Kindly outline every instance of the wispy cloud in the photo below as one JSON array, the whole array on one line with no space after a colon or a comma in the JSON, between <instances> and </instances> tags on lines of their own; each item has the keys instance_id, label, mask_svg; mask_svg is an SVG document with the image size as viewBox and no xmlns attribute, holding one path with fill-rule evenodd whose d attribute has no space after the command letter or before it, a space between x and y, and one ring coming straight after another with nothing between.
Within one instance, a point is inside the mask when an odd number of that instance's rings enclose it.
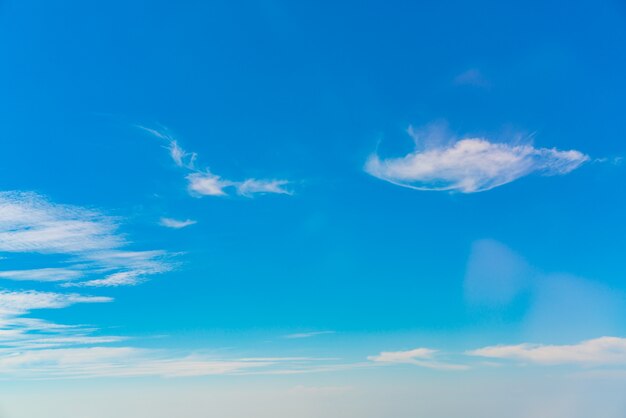
<instances>
[{"instance_id":1,"label":"wispy cloud","mask_svg":"<svg viewBox=\"0 0 626 418\"><path fill-rule=\"evenodd\" d=\"M41 196L34 193L16 192L0 192L0 251L9 252L68 253L83 253L90 251L114 248L124 245L125 241L124 237L116 231L118 227L116 218L104 216L96 211L73 206L53 204L49 202Z\"/></svg>"},{"instance_id":2,"label":"wispy cloud","mask_svg":"<svg viewBox=\"0 0 626 418\"><path fill-rule=\"evenodd\" d=\"M165 129L159 130L138 125L138 128L166 142L166 147L169 151L170 156L176 165L189 171L186 177L188 184L188 190L191 195L196 197L209 196L228 196L233 192L238 195L250 198L257 195L270 194L279 194L292 195L291 191L285 187L291 183L287 180L281 179L262 179L250 178L239 181L230 180L214 173L207 168L201 169L196 168L197 153L193 152L188 152L181 147L177 139Z\"/></svg>"},{"instance_id":3,"label":"wispy cloud","mask_svg":"<svg viewBox=\"0 0 626 418\"><path fill-rule=\"evenodd\" d=\"M63 256L62 266L47 266L43 268L19 270L15 269L0 271L0 279L63 282L67 285L88 286L94 276L112 276L117 279L108 281L109 285L123 285L138 284L139 280L118 280L122 276L145 277L170 270L172 265L164 260L168 255L162 251L128 251L124 249L131 244L126 236L119 232L121 219L105 215L96 210L76 206L53 203L41 195L27 192L0 192L0 252L9 253L50 254ZM41 257L41 263L50 262L48 258ZM84 278L89 280L82 282L75 281Z\"/></svg>"},{"instance_id":4,"label":"wispy cloud","mask_svg":"<svg viewBox=\"0 0 626 418\"><path fill-rule=\"evenodd\" d=\"M172 218L162 217L159 222L160 225L168 228L181 229L193 225L197 223L197 221L189 219L183 220L174 219Z\"/></svg>"},{"instance_id":5,"label":"wispy cloud","mask_svg":"<svg viewBox=\"0 0 626 418\"><path fill-rule=\"evenodd\" d=\"M185 176L188 181L188 189L190 193L195 196L226 196L228 193L224 190L228 187L234 186L236 184L228 180L224 180L219 176L215 175L207 171L202 172L195 172Z\"/></svg>"},{"instance_id":6,"label":"wispy cloud","mask_svg":"<svg viewBox=\"0 0 626 418\"><path fill-rule=\"evenodd\" d=\"M446 370L464 370L469 367L465 365L449 363L437 361L434 357L439 351L427 348L417 348L413 350L389 352L381 352L380 354L368 357L368 360L379 363L388 364L408 364L428 368Z\"/></svg>"},{"instance_id":7,"label":"wispy cloud","mask_svg":"<svg viewBox=\"0 0 626 418\"><path fill-rule=\"evenodd\" d=\"M76 283L70 282L62 284L63 287L108 287L131 286L139 284L145 280L145 274L140 271L123 271L121 272L113 273L101 279L95 279Z\"/></svg>"},{"instance_id":8,"label":"wispy cloud","mask_svg":"<svg viewBox=\"0 0 626 418\"><path fill-rule=\"evenodd\" d=\"M573 364L588 365L626 365L626 339L615 337L603 337L584 341L577 344L569 345L551 345L529 344L490 346L466 352L469 355L497 359L507 359L546 365Z\"/></svg>"},{"instance_id":9,"label":"wispy cloud","mask_svg":"<svg viewBox=\"0 0 626 418\"><path fill-rule=\"evenodd\" d=\"M10 356L0 356L0 374L12 378L38 378L55 379L109 377L187 377L217 375L280 374L298 374L333 370L333 366L328 364L326 360L281 357L255 358L221 357L200 353L185 354L167 350L144 349L128 346L100 346L44 349L30 349L16 352L12 351ZM325 365L315 365L321 361Z\"/></svg>"},{"instance_id":10,"label":"wispy cloud","mask_svg":"<svg viewBox=\"0 0 626 418\"><path fill-rule=\"evenodd\" d=\"M334 334L336 332L334 331L315 331L311 332L295 333L286 335L282 338L289 339L300 339L309 338L322 335Z\"/></svg>"},{"instance_id":11,"label":"wispy cloud","mask_svg":"<svg viewBox=\"0 0 626 418\"><path fill-rule=\"evenodd\" d=\"M486 191L511 182L533 173L544 175L563 175L575 170L590 159L587 155L575 150L560 151L554 148L536 148L530 144L513 144L493 142L485 138L470 137L461 139L449 138L443 144L439 141L430 141L428 137L429 133L420 133L409 127L409 132L415 139L415 150L404 156L397 158L382 158L376 154L371 155L365 165L365 171L373 176L397 185L418 190L445 191L455 191L465 193Z\"/></svg>"}]
</instances>

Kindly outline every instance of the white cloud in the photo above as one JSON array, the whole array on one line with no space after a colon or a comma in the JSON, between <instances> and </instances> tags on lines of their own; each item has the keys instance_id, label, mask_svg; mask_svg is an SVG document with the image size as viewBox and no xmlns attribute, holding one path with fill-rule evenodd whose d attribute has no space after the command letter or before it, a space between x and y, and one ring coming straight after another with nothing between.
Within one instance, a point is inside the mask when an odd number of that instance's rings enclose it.
<instances>
[{"instance_id":1,"label":"white cloud","mask_svg":"<svg viewBox=\"0 0 626 418\"><path fill-rule=\"evenodd\" d=\"M409 364L428 368L446 370L463 370L468 368L467 366L458 364L445 363L434 360L434 357L439 351L427 348L417 348L413 350L389 352L381 352L380 354L368 357L368 360L379 363L396 364Z\"/></svg>"},{"instance_id":2,"label":"white cloud","mask_svg":"<svg viewBox=\"0 0 626 418\"><path fill-rule=\"evenodd\" d=\"M208 172L195 172L188 175L186 177L188 181L188 189L190 193L199 196L226 196L227 194L224 190L225 188L233 186L235 184L227 180L223 180L220 176L215 175Z\"/></svg>"},{"instance_id":3,"label":"white cloud","mask_svg":"<svg viewBox=\"0 0 626 418\"><path fill-rule=\"evenodd\" d=\"M174 219L172 218L162 217L159 222L160 225L168 228L179 229L196 224L198 222L197 221L189 219L183 220Z\"/></svg>"},{"instance_id":4,"label":"white cloud","mask_svg":"<svg viewBox=\"0 0 626 418\"><path fill-rule=\"evenodd\" d=\"M532 173L547 175L562 175L571 172L589 160L588 156L576 150L561 151L554 148L536 148L529 144L511 144L491 142L484 138L466 138L443 145L439 144L427 144L416 135L416 150L402 157L382 159L376 154L370 156L365 165L365 171L373 176L397 185L418 190L451 191L470 193L485 191L511 182ZM410 128L409 133L415 132Z\"/></svg>"},{"instance_id":5,"label":"white cloud","mask_svg":"<svg viewBox=\"0 0 626 418\"><path fill-rule=\"evenodd\" d=\"M84 273L77 270L62 268L42 268L40 269L12 270L4 271L0 271L0 278L18 281L35 281L50 282L74 280L83 277Z\"/></svg>"},{"instance_id":6,"label":"white cloud","mask_svg":"<svg viewBox=\"0 0 626 418\"><path fill-rule=\"evenodd\" d=\"M190 171L186 178L188 182L188 189L189 193L195 196L225 196L229 195L229 189L244 197L253 197L260 194L281 194L290 195L293 193L285 188L290 182L286 180L276 179L259 179L251 178L240 181L235 181L224 178L211 172L207 169L203 170L196 169L195 162L198 155L194 152L188 152L183 149L175 138L165 130L163 131L141 126L137 127L158 138L167 142L167 148L174 163L179 167L184 168Z\"/></svg>"},{"instance_id":7,"label":"white cloud","mask_svg":"<svg viewBox=\"0 0 626 418\"><path fill-rule=\"evenodd\" d=\"M470 355L498 359L508 359L547 365L569 364L592 365L626 365L626 338L610 337L603 337L584 341L573 345L542 345L536 344L502 345L486 347L466 352Z\"/></svg>"}]
</instances>

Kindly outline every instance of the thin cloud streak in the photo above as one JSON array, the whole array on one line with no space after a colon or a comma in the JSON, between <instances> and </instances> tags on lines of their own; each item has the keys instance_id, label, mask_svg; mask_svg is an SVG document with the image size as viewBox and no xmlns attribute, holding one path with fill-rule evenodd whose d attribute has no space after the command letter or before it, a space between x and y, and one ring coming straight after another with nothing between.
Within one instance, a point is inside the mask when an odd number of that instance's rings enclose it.
<instances>
[{"instance_id":1,"label":"thin cloud streak","mask_svg":"<svg viewBox=\"0 0 626 418\"><path fill-rule=\"evenodd\" d=\"M490 346L474 350L468 351L467 355L498 359L505 359L547 365L574 364L583 365L626 365L626 338L610 337L601 337L570 345L548 345L534 344L504 345Z\"/></svg>"},{"instance_id":2,"label":"thin cloud streak","mask_svg":"<svg viewBox=\"0 0 626 418\"><path fill-rule=\"evenodd\" d=\"M66 294L51 292L42 292L33 290L25 291L14 291L0 290L0 320L4 317L12 317L26 314L35 309L53 309L64 308L77 303L103 303L112 301L110 297L90 296L85 296L77 294Z\"/></svg>"},{"instance_id":3,"label":"thin cloud streak","mask_svg":"<svg viewBox=\"0 0 626 418\"><path fill-rule=\"evenodd\" d=\"M290 334L283 336L283 338L288 339L302 339L309 338L322 335L335 334L335 331L314 331L312 332L296 333Z\"/></svg>"}]
</instances>

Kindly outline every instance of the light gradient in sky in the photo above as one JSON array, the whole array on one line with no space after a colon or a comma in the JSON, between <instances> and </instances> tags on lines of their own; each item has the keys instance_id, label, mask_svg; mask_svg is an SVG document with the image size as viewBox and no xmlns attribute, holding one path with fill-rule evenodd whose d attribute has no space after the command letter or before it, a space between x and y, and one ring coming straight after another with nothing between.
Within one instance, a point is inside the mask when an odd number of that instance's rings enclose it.
<instances>
[{"instance_id":1,"label":"light gradient in sky","mask_svg":"<svg viewBox=\"0 0 626 418\"><path fill-rule=\"evenodd\" d=\"M429 2L144 1L58 2L0 0L0 286L0 418L218 417L467 418L621 418L626 415L626 221L624 97L626 93L626 7L621 1Z\"/></svg>"}]
</instances>

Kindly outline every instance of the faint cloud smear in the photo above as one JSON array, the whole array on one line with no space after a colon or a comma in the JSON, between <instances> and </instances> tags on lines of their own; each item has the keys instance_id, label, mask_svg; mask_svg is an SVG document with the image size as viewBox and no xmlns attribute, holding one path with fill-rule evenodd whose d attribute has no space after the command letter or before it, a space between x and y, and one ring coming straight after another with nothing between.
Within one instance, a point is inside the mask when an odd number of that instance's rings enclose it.
<instances>
[{"instance_id":1,"label":"faint cloud smear","mask_svg":"<svg viewBox=\"0 0 626 418\"><path fill-rule=\"evenodd\" d=\"M489 87L490 85L489 81L485 78L481 71L475 68L472 68L456 76L453 81L455 85L465 85L481 87Z\"/></svg>"},{"instance_id":2,"label":"faint cloud smear","mask_svg":"<svg viewBox=\"0 0 626 418\"><path fill-rule=\"evenodd\" d=\"M258 193L270 193L291 195L292 193L284 187L290 182L283 180L266 180L248 179L237 185L237 193L243 196L249 197Z\"/></svg>"},{"instance_id":3,"label":"faint cloud smear","mask_svg":"<svg viewBox=\"0 0 626 418\"><path fill-rule=\"evenodd\" d=\"M209 356L196 354L182 355L171 352L120 346L101 346L74 347L45 349L29 349L21 351L12 351L10 356L0 356L0 374L14 378L33 378L60 379L106 377L138 377L147 376L170 377L187 377L217 375L231 375L255 373L271 373L279 369L286 369L295 364L299 364L303 362L277 358L236 359L213 358Z\"/></svg>"},{"instance_id":4,"label":"faint cloud smear","mask_svg":"<svg viewBox=\"0 0 626 418\"><path fill-rule=\"evenodd\" d=\"M524 330L530 337L544 341L554 342L557 337L559 341L567 341L601 335L614 335L623 330L624 318L626 318L625 299L622 293L601 283L567 274L553 274L540 275L535 282L529 308L524 319Z\"/></svg>"},{"instance_id":5,"label":"faint cloud smear","mask_svg":"<svg viewBox=\"0 0 626 418\"><path fill-rule=\"evenodd\" d=\"M286 335L282 338L289 339L300 339L309 338L322 335L334 334L336 332L334 331L312 331L314 332L295 333Z\"/></svg>"},{"instance_id":6,"label":"faint cloud smear","mask_svg":"<svg viewBox=\"0 0 626 418\"><path fill-rule=\"evenodd\" d=\"M465 297L468 304L490 314L515 310L520 317L520 327L527 337L553 342L568 341L594 337L600 335L613 335L622 329L626 312L626 298L624 294L598 282L568 274L543 272L527 263L525 259L501 243L491 240L481 240L474 243L468 262L464 285Z\"/></svg>"},{"instance_id":7,"label":"faint cloud smear","mask_svg":"<svg viewBox=\"0 0 626 418\"><path fill-rule=\"evenodd\" d=\"M193 225L197 223L197 221L189 219L183 220L174 219L172 218L162 217L159 222L160 225L168 228L177 229L181 229Z\"/></svg>"},{"instance_id":8,"label":"faint cloud smear","mask_svg":"<svg viewBox=\"0 0 626 418\"><path fill-rule=\"evenodd\" d=\"M534 273L524 259L504 245L494 240L478 240L473 244L468 263L464 284L466 300L473 305L486 305L497 306L509 303L521 292L527 289Z\"/></svg>"},{"instance_id":9,"label":"faint cloud smear","mask_svg":"<svg viewBox=\"0 0 626 418\"><path fill-rule=\"evenodd\" d=\"M466 352L470 355L498 359L507 359L547 365L571 364L590 365L626 365L626 339L615 337L603 337L584 341L573 345L539 345L535 344L503 345L486 347Z\"/></svg>"},{"instance_id":10,"label":"faint cloud smear","mask_svg":"<svg viewBox=\"0 0 626 418\"><path fill-rule=\"evenodd\" d=\"M409 364L427 368L446 370L464 370L468 368L468 366L441 362L435 360L434 357L439 351L427 348L417 348L413 350L389 352L381 352L380 354L368 357L368 360L379 363L392 364Z\"/></svg>"},{"instance_id":11,"label":"faint cloud smear","mask_svg":"<svg viewBox=\"0 0 626 418\"><path fill-rule=\"evenodd\" d=\"M465 138L458 140L449 137L443 144L440 139L434 141L429 138L429 132L422 134L409 127L409 132L415 139L415 150L404 156L396 158L382 158L376 154L371 155L364 166L366 172L375 177L403 187L427 191L449 191L465 193L472 193L486 191L511 182L533 173L549 176L566 174L576 169L589 160L588 156L576 150L561 151L554 148L536 148L530 144L512 144L493 142L485 138Z\"/></svg>"},{"instance_id":12,"label":"faint cloud smear","mask_svg":"<svg viewBox=\"0 0 626 418\"><path fill-rule=\"evenodd\" d=\"M169 151L171 158L178 167L184 168L190 171L186 178L188 182L188 190L191 195L196 197L209 196L229 196L231 191L240 196L251 198L257 195L270 194L279 194L290 195L293 193L285 187L291 182L280 179L260 179L250 178L239 181L235 181L224 178L212 172L207 168L201 170L196 168L197 153L193 152L188 152L183 149L175 138L166 130L157 130L143 126L137 125L138 128L162 140L166 141L166 147Z\"/></svg>"}]
</instances>

